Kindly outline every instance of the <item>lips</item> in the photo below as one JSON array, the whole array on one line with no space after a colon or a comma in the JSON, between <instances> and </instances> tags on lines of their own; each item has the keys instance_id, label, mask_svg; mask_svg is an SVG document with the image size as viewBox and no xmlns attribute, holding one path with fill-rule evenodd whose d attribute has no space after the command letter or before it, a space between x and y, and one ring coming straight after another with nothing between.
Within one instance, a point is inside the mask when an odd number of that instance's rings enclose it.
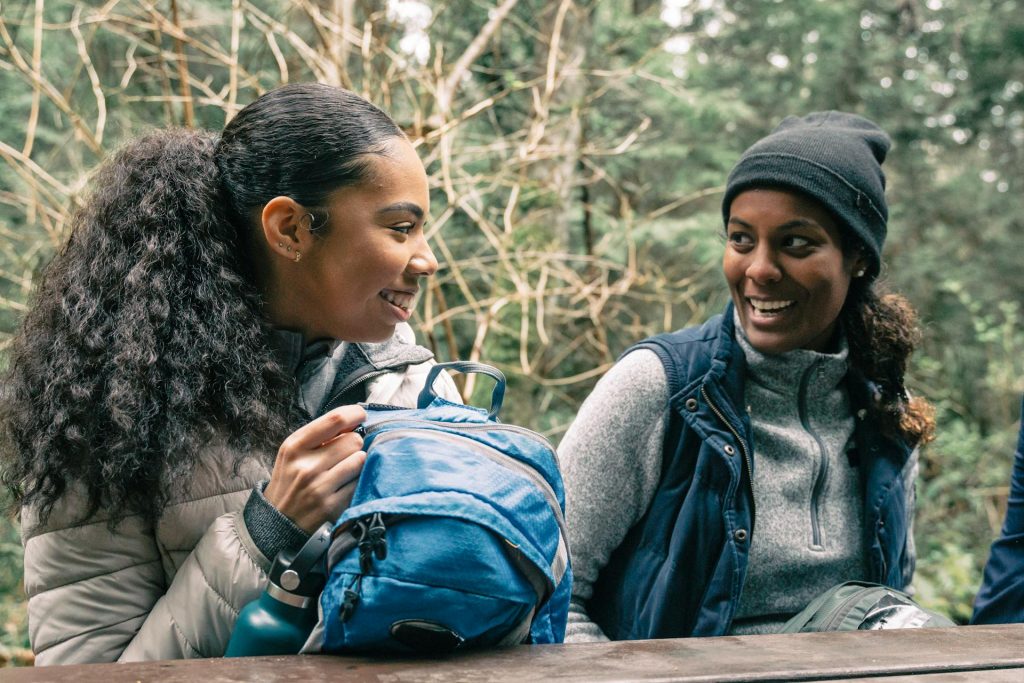
<instances>
[{"instance_id":1,"label":"lips","mask_svg":"<svg viewBox=\"0 0 1024 683\"><path fill-rule=\"evenodd\" d=\"M748 297L746 301L758 314L766 316L772 316L779 315L796 305L796 301L787 299L753 299Z\"/></svg>"},{"instance_id":2,"label":"lips","mask_svg":"<svg viewBox=\"0 0 1024 683\"><path fill-rule=\"evenodd\" d=\"M389 303L405 312L411 312L413 307L416 295L416 291L406 291L385 289L380 292L379 296Z\"/></svg>"}]
</instances>

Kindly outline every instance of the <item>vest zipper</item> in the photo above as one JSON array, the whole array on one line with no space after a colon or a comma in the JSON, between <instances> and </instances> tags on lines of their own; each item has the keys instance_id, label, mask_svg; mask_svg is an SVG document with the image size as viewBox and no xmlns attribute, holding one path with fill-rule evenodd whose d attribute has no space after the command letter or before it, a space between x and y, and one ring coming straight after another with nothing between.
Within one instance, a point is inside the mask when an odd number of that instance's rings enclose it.
<instances>
[{"instance_id":1,"label":"vest zipper","mask_svg":"<svg viewBox=\"0 0 1024 683\"><path fill-rule=\"evenodd\" d=\"M829 471L828 453L820 437L812 430L807 413L806 399L808 380L811 372L818 361L814 361L804 372L799 385L798 402L798 414L802 425L806 432L811 435L817 444L820 458L820 466L813 485L810 503L810 518L812 534L812 549L819 550L823 549L819 515L820 497Z\"/></svg>"},{"instance_id":2,"label":"vest zipper","mask_svg":"<svg viewBox=\"0 0 1024 683\"><path fill-rule=\"evenodd\" d=\"M879 534L878 524L881 522L876 523L875 535L879 543L879 556L881 571L880 575L878 578L877 583L887 584L887 565L885 552L880 538L878 538Z\"/></svg>"},{"instance_id":3,"label":"vest zipper","mask_svg":"<svg viewBox=\"0 0 1024 683\"><path fill-rule=\"evenodd\" d=\"M752 536L756 515L752 478L752 467L750 455L745 440L727 419L710 398L705 386L701 385L700 391L706 402L713 412L735 437L740 447L746 469L748 480L748 486L750 494L751 514L751 523L750 536Z\"/></svg>"}]
</instances>

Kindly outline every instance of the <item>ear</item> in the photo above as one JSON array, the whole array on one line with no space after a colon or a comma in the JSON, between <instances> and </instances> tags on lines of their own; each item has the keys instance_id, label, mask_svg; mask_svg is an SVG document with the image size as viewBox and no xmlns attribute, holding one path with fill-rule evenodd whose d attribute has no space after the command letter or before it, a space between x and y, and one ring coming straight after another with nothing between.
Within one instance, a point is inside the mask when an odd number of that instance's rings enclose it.
<instances>
[{"instance_id":1,"label":"ear","mask_svg":"<svg viewBox=\"0 0 1024 683\"><path fill-rule=\"evenodd\" d=\"M863 250L858 250L856 255L851 264L851 269L850 271L853 278L859 278L864 276L870 265L869 260Z\"/></svg>"},{"instance_id":2,"label":"ear","mask_svg":"<svg viewBox=\"0 0 1024 683\"><path fill-rule=\"evenodd\" d=\"M311 243L312 238L308 223L312 218L308 211L292 198L278 195L266 203L261 213L261 223L265 239L271 253L296 262L296 255L306 250Z\"/></svg>"}]
</instances>

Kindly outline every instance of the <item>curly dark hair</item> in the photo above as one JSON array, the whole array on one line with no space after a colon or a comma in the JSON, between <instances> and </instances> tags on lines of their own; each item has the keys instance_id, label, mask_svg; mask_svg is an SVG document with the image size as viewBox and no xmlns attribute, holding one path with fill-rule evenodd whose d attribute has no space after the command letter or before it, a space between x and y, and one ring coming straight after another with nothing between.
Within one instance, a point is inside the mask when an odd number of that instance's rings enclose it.
<instances>
[{"instance_id":1,"label":"curly dark hair","mask_svg":"<svg viewBox=\"0 0 1024 683\"><path fill-rule=\"evenodd\" d=\"M92 182L93 192L74 218L69 238L44 270L11 347L0 400L3 480L17 504L34 507L43 521L71 486L80 484L87 500L83 519L103 508L113 521L132 513L154 521L168 500L171 485L192 473L202 447L218 435L237 452L235 466L250 453L273 454L293 423L289 416L293 384L273 353L253 261L258 209L275 196L285 195L310 208L325 205L331 192L366 179L368 154L386 154L387 142L404 134L384 112L351 92L323 85L297 83L271 91L240 111L219 136L188 130L159 131L133 141L104 164Z\"/></svg>"},{"instance_id":2,"label":"curly dark hair","mask_svg":"<svg viewBox=\"0 0 1024 683\"><path fill-rule=\"evenodd\" d=\"M850 365L876 386L876 400L870 408L882 431L889 436L902 438L911 444L924 444L933 439L935 426L934 407L923 397L910 397L905 386L907 368L910 357L920 341L920 332L915 311L907 299L898 294L888 293L874 280L856 278L852 281L840 318L847 336Z\"/></svg>"}]
</instances>

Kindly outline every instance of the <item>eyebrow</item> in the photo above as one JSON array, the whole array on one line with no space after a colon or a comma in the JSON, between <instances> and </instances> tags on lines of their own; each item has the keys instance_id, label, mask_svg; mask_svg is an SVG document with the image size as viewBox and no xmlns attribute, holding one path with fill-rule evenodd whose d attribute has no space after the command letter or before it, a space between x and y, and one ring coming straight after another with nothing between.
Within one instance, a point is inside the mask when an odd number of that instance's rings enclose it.
<instances>
[{"instance_id":1,"label":"eyebrow","mask_svg":"<svg viewBox=\"0 0 1024 683\"><path fill-rule=\"evenodd\" d=\"M798 218L776 226L776 228L782 230L802 228L812 227L816 228L825 229L820 223L810 219ZM729 223L737 223L748 228L753 228L753 225L738 217L729 217Z\"/></svg>"},{"instance_id":2,"label":"eyebrow","mask_svg":"<svg viewBox=\"0 0 1024 683\"><path fill-rule=\"evenodd\" d=\"M379 215L394 212L406 212L411 213L417 217L417 219L422 219L424 216L424 210L418 205L411 202L397 202L377 210L376 214Z\"/></svg>"}]
</instances>

